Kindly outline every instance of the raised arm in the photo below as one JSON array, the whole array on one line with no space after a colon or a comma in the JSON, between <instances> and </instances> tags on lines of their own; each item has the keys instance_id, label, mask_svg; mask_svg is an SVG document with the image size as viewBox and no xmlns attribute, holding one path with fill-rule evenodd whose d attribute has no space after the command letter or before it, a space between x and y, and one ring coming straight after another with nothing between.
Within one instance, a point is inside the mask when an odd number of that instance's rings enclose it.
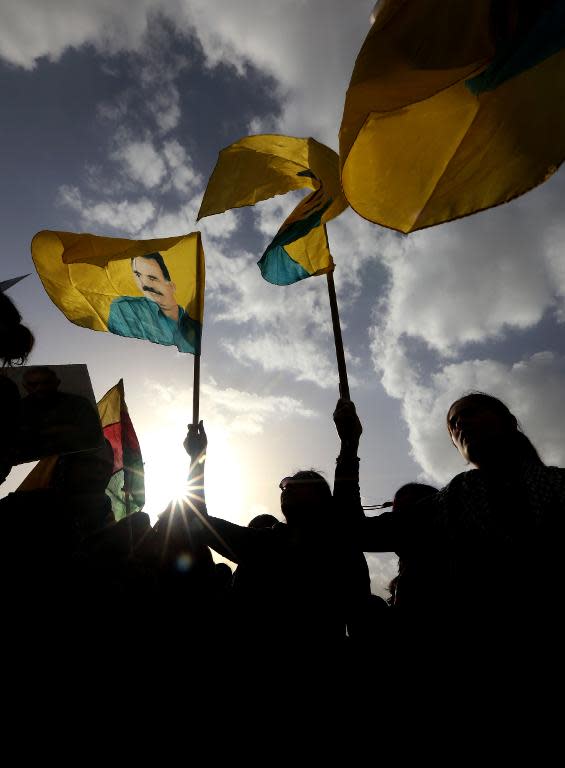
<instances>
[{"instance_id":1,"label":"raised arm","mask_svg":"<svg viewBox=\"0 0 565 768\"><path fill-rule=\"evenodd\" d=\"M188 481L188 494L184 505L185 515L191 529L198 535L198 539L223 556L237 563L267 554L273 542L269 531L251 529L220 518L209 516L205 503L204 480L205 463L207 448L207 439L202 420L198 425L189 425L187 436L183 444L191 460Z\"/></svg>"},{"instance_id":2,"label":"raised arm","mask_svg":"<svg viewBox=\"0 0 565 768\"><path fill-rule=\"evenodd\" d=\"M193 500L198 509L206 515L204 478L207 447L207 438L203 423L201 420L198 425L192 424L188 425L187 435L183 443L185 449L190 458L190 466L187 480L188 492L187 497Z\"/></svg>"},{"instance_id":3,"label":"raised arm","mask_svg":"<svg viewBox=\"0 0 565 768\"><path fill-rule=\"evenodd\" d=\"M354 403L349 400L339 399L334 412L334 420L341 443L340 453L337 458L334 485L334 498L342 523L346 524L358 549L364 552L377 551L396 551L398 540L404 532L397 515L386 513L374 518L366 517L361 502L359 483L359 459L357 455L362 430L362 426L356 411Z\"/></svg>"},{"instance_id":4,"label":"raised arm","mask_svg":"<svg viewBox=\"0 0 565 768\"><path fill-rule=\"evenodd\" d=\"M341 441L340 452L336 460L336 466L334 482L334 499L338 512L349 522L361 522L364 518L364 514L361 504L359 485L359 466L358 449L362 430L362 426L357 414L354 403L350 400L340 399L337 404L333 416L337 431Z\"/></svg>"}]
</instances>

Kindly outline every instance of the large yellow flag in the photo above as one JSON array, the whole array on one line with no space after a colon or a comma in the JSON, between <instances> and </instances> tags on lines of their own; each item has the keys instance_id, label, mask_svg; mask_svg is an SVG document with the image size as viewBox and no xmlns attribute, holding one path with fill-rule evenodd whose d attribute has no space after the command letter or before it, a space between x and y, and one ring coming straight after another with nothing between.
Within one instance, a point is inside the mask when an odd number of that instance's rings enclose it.
<instances>
[{"instance_id":1,"label":"large yellow flag","mask_svg":"<svg viewBox=\"0 0 565 768\"><path fill-rule=\"evenodd\" d=\"M352 208L367 219L406 233L456 218L508 201L537 185L553 174L565 157L565 4L560 0L538 0L526 3L516 0L383 0L376 8L375 21L358 56L346 97L340 136L340 154L343 190Z\"/></svg>"},{"instance_id":2,"label":"large yellow flag","mask_svg":"<svg viewBox=\"0 0 565 768\"><path fill-rule=\"evenodd\" d=\"M66 232L41 231L32 240L32 255L37 271L50 298L71 322L98 331L107 331L123 336L147 340L164 345L175 345L182 352L200 354L200 348L204 301L205 265L200 233L150 240L132 240Z\"/></svg>"},{"instance_id":3,"label":"large yellow flag","mask_svg":"<svg viewBox=\"0 0 565 768\"><path fill-rule=\"evenodd\" d=\"M263 277L269 282L280 285L286 285L313 275L323 274L334 268L328 245L325 223L339 214L348 206L342 193L339 176L339 158L333 150L311 138L299 138L276 135L257 135L244 138L221 151L215 168L209 180L197 219L234 208L251 205L294 189L308 188L314 191L302 200L282 225L274 239L266 249L259 263Z\"/></svg>"}]
</instances>

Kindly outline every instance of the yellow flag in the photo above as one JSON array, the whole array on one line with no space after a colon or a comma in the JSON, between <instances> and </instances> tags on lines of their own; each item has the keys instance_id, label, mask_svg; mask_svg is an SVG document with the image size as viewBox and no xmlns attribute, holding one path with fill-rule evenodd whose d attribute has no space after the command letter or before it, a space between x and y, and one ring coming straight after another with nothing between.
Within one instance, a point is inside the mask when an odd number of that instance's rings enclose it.
<instances>
[{"instance_id":1,"label":"yellow flag","mask_svg":"<svg viewBox=\"0 0 565 768\"><path fill-rule=\"evenodd\" d=\"M348 207L342 193L339 176L339 158L333 150L311 138L299 138L276 135L258 135L244 138L222 150L215 168L209 180L197 219L234 208L251 205L295 189L308 188L314 191L302 200L282 225L274 239L267 248L259 264L263 277L270 282L281 285L289 284L313 275L322 274L334 269L324 224Z\"/></svg>"},{"instance_id":2,"label":"yellow flag","mask_svg":"<svg viewBox=\"0 0 565 768\"><path fill-rule=\"evenodd\" d=\"M32 255L37 271L50 298L72 323L98 331L107 331L123 336L147 340L164 345L175 345L182 352L199 354L203 316L205 272L204 255L199 232L176 237L146 240L132 240L66 232L41 231L32 240Z\"/></svg>"},{"instance_id":3,"label":"yellow flag","mask_svg":"<svg viewBox=\"0 0 565 768\"><path fill-rule=\"evenodd\" d=\"M565 158L565 3L548 0L532 3L489 0L381 0L375 20L356 61L346 99L340 133L340 155L343 189L350 206L365 218L405 233L466 215L508 201L547 179Z\"/></svg>"}]
</instances>

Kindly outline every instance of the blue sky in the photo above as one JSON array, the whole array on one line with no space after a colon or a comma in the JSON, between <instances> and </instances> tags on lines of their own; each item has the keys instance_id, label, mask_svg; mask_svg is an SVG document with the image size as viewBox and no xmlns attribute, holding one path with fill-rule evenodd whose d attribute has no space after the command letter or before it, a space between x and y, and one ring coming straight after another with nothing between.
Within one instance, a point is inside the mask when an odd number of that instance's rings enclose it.
<instances>
[{"instance_id":1,"label":"blue sky","mask_svg":"<svg viewBox=\"0 0 565 768\"><path fill-rule=\"evenodd\" d=\"M1 198L3 250L1 279L33 270L28 245L38 229L63 229L139 238L193 232L201 196L220 149L249 133L268 132L314 137L336 148L344 95L356 55L367 32L373 2L329 0L139 0L0 1ZM562 171L543 186L507 206L405 237L368 223L348 211L328 226L353 395L364 423L361 457L362 493L367 502L384 502L403 483L420 477L439 486L465 467L446 435L445 413L450 402L463 392L480 387L505 399L548 462L564 465L565 306L564 185ZM300 468L316 467L332 475L338 444L331 418L337 395L337 379L325 280L317 277L283 289L263 282L255 263L297 199L290 196L200 222L207 262L207 290L203 344L201 413L210 432L208 497L211 512L244 523L260 511L277 512L279 479ZM180 445L192 411L192 358L163 347L73 327L50 302L35 273L9 292L38 339L31 363L87 363L97 398L123 376L129 408L140 438L146 465L149 510L154 516L184 479L185 461ZM370 557L376 591L391 573L391 557ZM1 490L5 493L16 487L25 470L16 469Z\"/></svg>"}]
</instances>

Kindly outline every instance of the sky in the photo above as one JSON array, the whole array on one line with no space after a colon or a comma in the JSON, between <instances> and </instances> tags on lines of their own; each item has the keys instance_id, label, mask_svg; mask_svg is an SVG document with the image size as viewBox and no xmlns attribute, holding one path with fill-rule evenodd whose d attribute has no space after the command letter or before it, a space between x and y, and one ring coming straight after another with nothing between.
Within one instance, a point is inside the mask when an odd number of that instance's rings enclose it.
<instances>
[{"instance_id":1,"label":"sky","mask_svg":"<svg viewBox=\"0 0 565 768\"><path fill-rule=\"evenodd\" d=\"M3 250L0 279L33 272L8 292L37 338L30 364L87 363L97 399L121 378L145 461L147 510L153 518L182 487L188 464L181 444L192 416L192 357L161 346L72 326L50 301L34 271L29 249L33 234L44 228L139 239L202 231L207 268L200 411L208 432L207 497L210 513L244 524L261 511L280 515L278 483L282 477L304 468L321 469L331 482L339 445L331 418L339 391L326 282L319 276L282 288L262 281L256 262L301 194L295 193L252 207L194 222L206 183L221 149L246 135L266 132L316 138L337 150L343 100L357 53L368 31L372 0L79 0L0 0L0 93L3 107L0 122L0 219ZM361 487L364 504L386 502L404 482L421 480L440 487L467 467L451 444L444 424L447 408L459 395L476 388L503 398L548 464L565 465L565 342L564 178L562 170L540 187L509 204L454 222L404 236L365 221L349 210L328 225L352 397L362 419ZM374 592L382 594L396 567L394 555L368 555ZM15 489L30 467L18 467L0 489L2 496Z\"/></svg>"}]
</instances>

